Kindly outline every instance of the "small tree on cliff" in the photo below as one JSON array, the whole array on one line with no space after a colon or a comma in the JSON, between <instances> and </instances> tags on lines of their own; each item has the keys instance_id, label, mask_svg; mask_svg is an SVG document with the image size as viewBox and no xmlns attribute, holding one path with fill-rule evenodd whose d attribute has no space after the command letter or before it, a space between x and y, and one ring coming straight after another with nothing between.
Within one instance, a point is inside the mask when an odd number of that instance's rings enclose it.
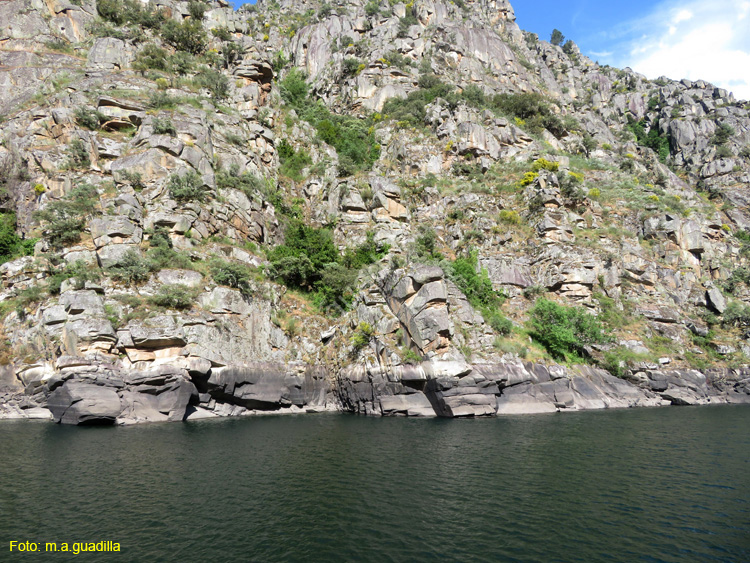
<instances>
[{"instance_id":1,"label":"small tree on cliff","mask_svg":"<svg viewBox=\"0 0 750 563\"><path fill-rule=\"evenodd\" d=\"M551 39L550 40L551 44L557 46L561 45L564 41L565 38L561 31L557 29L554 29L551 35Z\"/></svg>"}]
</instances>

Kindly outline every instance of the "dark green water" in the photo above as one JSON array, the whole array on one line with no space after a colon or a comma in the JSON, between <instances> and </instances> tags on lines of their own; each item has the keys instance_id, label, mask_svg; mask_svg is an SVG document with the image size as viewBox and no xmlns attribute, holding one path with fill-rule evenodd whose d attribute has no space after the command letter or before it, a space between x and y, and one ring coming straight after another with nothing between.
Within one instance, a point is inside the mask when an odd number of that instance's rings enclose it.
<instances>
[{"instance_id":1,"label":"dark green water","mask_svg":"<svg viewBox=\"0 0 750 563\"><path fill-rule=\"evenodd\" d=\"M8 554L9 540L72 542L110 540L121 543L121 554L83 554L65 559L140 561L647 561L750 561L750 407L713 407L646 409L466 420L382 419L330 414L268 417L113 428L74 428L34 422L0 422L0 560L63 560L59 554Z\"/></svg>"}]
</instances>

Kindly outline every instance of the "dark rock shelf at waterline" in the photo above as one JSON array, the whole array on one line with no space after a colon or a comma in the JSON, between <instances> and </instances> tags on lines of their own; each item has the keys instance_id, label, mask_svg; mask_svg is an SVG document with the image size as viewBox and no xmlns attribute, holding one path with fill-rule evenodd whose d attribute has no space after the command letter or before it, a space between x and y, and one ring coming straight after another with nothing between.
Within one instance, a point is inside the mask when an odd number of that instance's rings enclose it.
<instances>
[{"instance_id":1,"label":"dark rock shelf at waterline","mask_svg":"<svg viewBox=\"0 0 750 563\"><path fill-rule=\"evenodd\" d=\"M124 424L247 415L257 412L303 412L340 411L379 416L442 417L450 418L673 405L750 403L750 370L643 370L627 381L586 365L569 368L516 361L493 364L475 364L453 361L436 361L388 368L383 366L343 368L335 378L320 365L257 363L246 367L208 368L202 371L165 366L139 372L119 371L113 367L103 373L101 366L79 359L49 378L28 386L24 393L8 393L4 406L0 406L0 418L48 418L67 425Z\"/></svg>"}]
</instances>

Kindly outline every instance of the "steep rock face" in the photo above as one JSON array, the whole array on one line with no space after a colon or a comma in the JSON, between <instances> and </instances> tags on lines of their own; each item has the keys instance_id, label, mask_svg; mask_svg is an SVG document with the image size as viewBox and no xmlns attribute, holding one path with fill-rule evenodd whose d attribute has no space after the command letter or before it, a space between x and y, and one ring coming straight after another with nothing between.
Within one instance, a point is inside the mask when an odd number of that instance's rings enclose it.
<instances>
[{"instance_id":1,"label":"steep rock face","mask_svg":"<svg viewBox=\"0 0 750 563\"><path fill-rule=\"evenodd\" d=\"M750 106L704 81L649 80L633 72L599 66L570 45L563 50L520 30L507 0L324 3L313 0L264 2L234 12L224 1L210 1L189 44L166 28L197 24L186 1L141 1L145 11L130 22L104 21L95 1L13 1L0 5L1 211L18 238L4 247L16 249L1 266L0 417L50 418L69 424L131 423L274 412L338 409L366 414L458 417L640 406L746 402L750 396L747 366L750 280L746 273L750 224ZM353 275L344 298L324 312L308 286L288 291L269 256L292 220L329 227L340 252L371 241L384 252ZM613 338L584 350L590 365L562 367L531 338L526 322L539 295L598 314ZM450 268L455 258L471 256L506 302L490 311ZM379 152L365 167L360 161L364 136ZM309 96L289 81L295 68L304 72ZM37 239L29 256L16 251L22 239Z\"/></svg>"}]
</instances>

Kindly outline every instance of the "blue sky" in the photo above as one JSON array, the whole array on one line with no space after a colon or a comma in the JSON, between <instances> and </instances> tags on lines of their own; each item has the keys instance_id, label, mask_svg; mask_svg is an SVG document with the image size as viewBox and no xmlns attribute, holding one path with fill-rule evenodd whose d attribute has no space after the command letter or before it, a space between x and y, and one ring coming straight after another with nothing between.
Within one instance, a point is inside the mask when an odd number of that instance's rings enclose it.
<instances>
[{"instance_id":1,"label":"blue sky","mask_svg":"<svg viewBox=\"0 0 750 563\"><path fill-rule=\"evenodd\" d=\"M703 79L734 92L737 98L750 100L750 0L660 0L655 1L633 0L626 2L613 0L511 0L519 25L522 29L536 33L543 39L548 40L553 29L557 28L568 38L574 40L584 54L601 63L623 68L628 66L652 79L662 75L675 79L687 78L694 80Z\"/></svg>"}]
</instances>

